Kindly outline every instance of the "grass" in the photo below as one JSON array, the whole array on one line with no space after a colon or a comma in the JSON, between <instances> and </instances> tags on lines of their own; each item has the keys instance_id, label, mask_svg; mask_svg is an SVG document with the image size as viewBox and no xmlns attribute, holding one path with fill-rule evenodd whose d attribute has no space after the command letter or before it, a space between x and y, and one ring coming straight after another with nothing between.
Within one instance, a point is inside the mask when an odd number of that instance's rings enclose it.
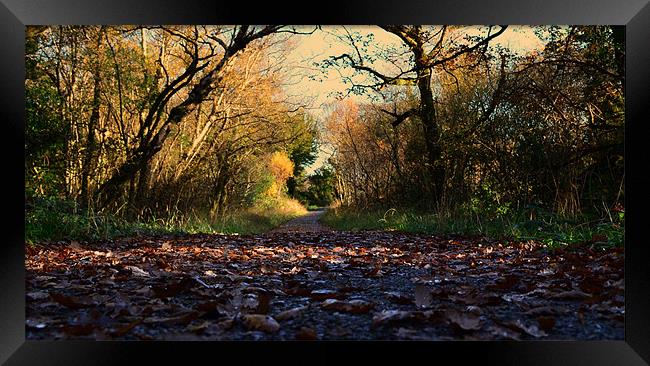
<instances>
[{"instance_id":1,"label":"grass","mask_svg":"<svg viewBox=\"0 0 650 366\"><path fill-rule=\"evenodd\" d=\"M72 203L54 200L43 200L26 211L25 240L29 244L43 241L62 240L96 240L130 236L168 234L186 234L203 233L226 234L257 234L265 232L307 212L307 211L298 201L286 198L269 199L255 207L231 212L221 219L211 220L208 214L183 214L178 212L162 217L152 217L146 220L127 220L116 215L77 212Z\"/></svg>"},{"instance_id":2,"label":"grass","mask_svg":"<svg viewBox=\"0 0 650 366\"><path fill-rule=\"evenodd\" d=\"M568 219L546 212L537 212L534 218L530 218L530 212L511 213L502 215L491 215L487 217L473 213L469 214L460 213L450 214L423 213L410 210L398 210L394 209L361 211L338 207L328 210L321 218L322 223L338 230L381 230L436 234L481 235L504 240L533 240L543 242L547 248L554 249L574 245L588 244L597 247L622 247L624 242L624 215L621 211L617 216L601 220L589 221L585 218L577 219Z\"/></svg>"}]
</instances>

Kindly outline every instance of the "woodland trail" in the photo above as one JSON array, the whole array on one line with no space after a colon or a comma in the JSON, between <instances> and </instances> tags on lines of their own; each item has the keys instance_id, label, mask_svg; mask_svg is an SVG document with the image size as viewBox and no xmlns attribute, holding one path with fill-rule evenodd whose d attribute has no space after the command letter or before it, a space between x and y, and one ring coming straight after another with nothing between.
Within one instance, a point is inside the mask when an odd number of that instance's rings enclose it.
<instances>
[{"instance_id":1,"label":"woodland trail","mask_svg":"<svg viewBox=\"0 0 650 366\"><path fill-rule=\"evenodd\" d=\"M296 218L270 231L269 234L278 233L305 232L322 232L331 231L330 229L323 225L317 220L325 213L326 209L324 208L320 208L313 211L309 211L306 215Z\"/></svg>"},{"instance_id":2,"label":"woodland trail","mask_svg":"<svg viewBox=\"0 0 650 366\"><path fill-rule=\"evenodd\" d=\"M258 236L201 235L137 237L94 243L60 242L26 247L26 339L221 340L404 339L408 340L503 339L623 340L624 334L623 250L597 251L586 245L551 253L532 242L508 244L480 237L419 235L393 232L356 232L314 231L316 212L288 228L302 227L300 231L284 229Z\"/></svg>"}]
</instances>

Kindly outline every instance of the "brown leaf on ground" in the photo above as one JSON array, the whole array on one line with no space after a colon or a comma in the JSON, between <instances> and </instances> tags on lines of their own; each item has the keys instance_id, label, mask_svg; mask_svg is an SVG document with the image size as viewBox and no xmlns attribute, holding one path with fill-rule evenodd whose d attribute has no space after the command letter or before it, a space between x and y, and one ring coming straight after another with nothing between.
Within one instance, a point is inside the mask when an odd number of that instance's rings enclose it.
<instances>
[{"instance_id":1,"label":"brown leaf on ground","mask_svg":"<svg viewBox=\"0 0 650 366\"><path fill-rule=\"evenodd\" d=\"M72 297L57 293L50 293L49 295L54 301L71 309L79 309L88 308L96 305L92 303L87 299L81 299Z\"/></svg>"},{"instance_id":2,"label":"brown leaf on ground","mask_svg":"<svg viewBox=\"0 0 650 366\"><path fill-rule=\"evenodd\" d=\"M68 247L72 250L77 251L84 250L78 241L71 241Z\"/></svg>"},{"instance_id":3,"label":"brown leaf on ground","mask_svg":"<svg viewBox=\"0 0 650 366\"><path fill-rule=\"evenodd\" d=\"M307 308L306 306L301 306L303 307L298 307L286 310L281 312L276 315L275 314L275 319L282 321L291 319L296 318L302 314Z\"/></svg>"},{"instance_id":4,"label":"brown leaf on ground","mask_svg":"<svg viewBox=\"0 0 650 366\"><path fill-rule=\"evenodd\" d=\"M202 333L207 329L210 324L210 322L206 321L204 321L197 324L190 324L185 328L189 331L195 333Z\"/></svg>"},{"instance_id":5,"label":"brown leaf on ground","mask_svg":"<svg viewBox=\"0 0 650 366\"><path fill-rule=\"evenodd\" d=\"M324 309L331 310L335 311L359 314L367 313L374 308L374 304L363 300L358 300L342 301L335 299L327 299L320 305Z\"/></svg>"},{"instance_id":6,"label":"brown leaf on ground","mask_svg":"<svg viewBox=\"0 0 650 366\"><path fill-rule=\"evenodd\" d=\"M410 297L403 294L403 293L392 291L394 292L386 292L385 294L388 300L394 303L404 305L408 305L413 304L414 300Z\"/></svg>"},{"instance_id":7,"label":"brown leaf on ground","mask_svg":"<svg viewBox=\"0 0 650 366\"><path fill-rule=\"evenodd\" d=\"M257 302L258 300L257 306L254 311L255 313L260 314L268 314L268 313L270 309L270 302L272 297L271 293L265 292L259 292L257 295Z\"/></svg>"},{"instance_id":8,"label":"brown leaf on ground","mask_svg":"<svg viewBox=\"0 0 650 366\"><path fill-rule=\"evenodd\" d=\"M177 325L185 325L198 318L198 312L192 311L184 313L175 316L169 317L158 317L156 316L145 318L142 323L149 324L154 324Z\"/></svg>"},{"instance_id":9,"label":"brown leaf on ground","mask_svg":"<svg viewBox=\"0 0 650 366\"><path fill-rule=\"evenodd\" d=\"M167 298L174 297L182 292L187 290L192 287L194 283L193 279L189 278L184 278L180 280L175 282L164 284L152 286L152 290L156 297L161 298Z\"/></svg>"},{"instance_id":10,"label":"brown leaf on ground","mask_svg":"<svg viewBox=\"0 0 650 366\"><path fill-rule=\"evenodd\" d=\"M311 289L300 282L291 280L286 284L288 285L285 289L285 293L289 295L298 296L308 296L310 295L312 291Z\"/></svg>"},{"instance_id":11,"label":"brown leaf on ground","mask_svg":"<svg viewBox=\"0 0 650 366\"><path fill-rule=\"evenodd\" d=\"M401 327L396 330L395 332L395 336L399 339L410 340L430 340L430 338L424 335L422 335L421 331L420 331L416 329L410 329Z\"/></svg>"},{"instance_id":12,"label":"brown leaf on ground","mask_svg":"<svg viewBox=\"0 0 650 366\"><path fill-rule=\"evenodd\" d=\"M492 285L491 285L487 287L491 289L502 290L508 290L519 284L520 280L519 276L513 275L507 275Z\"/></svg>"},{"instance_id":13,"label":"brown leaf on ground","mask_svg":"<svg viewBox=\"0 0 650 366\"><path fill-rule=\"evenodd\" d=\"M532 308L525 312L526 315L530 315L534 316L541 315L550 315L563 314L568 313L569 309L559 306L542 306L538 307Z\"/></svg>"},{"instance_id":14,"label":"brown leaf on ground","mask_svg":"<svg viewBox=\"0 0 650 366\"><path fill-rule=\"evenodd\" d=\"M550 295L551 300L552 299L561 300L583 300L587 299L591 297L591 295L581 291L577 290L568 290L570 291L566 291Z\"/></svg>"},{"instance_id":15,"label":"brown leaf on ground","mask_svg":"<svg viewBox=\"0 0 650 366\"><path fill-rule=\"evenodd\" d=\"M462 313L454 310L446 311L446 315L449 321L463 330L477 330L481 328L481 323L480 316L470 313Z\"/></svg>"},{"instance_id":16,"label":"brown leaf on ground","mask_svg":"<svg viewBox=\"0 0 650 366\"><path fill-rule=\"evenodd\" d=\"M368 277L380 277L384 275L384 272L380 264L376 264L371 270L365 272L364 275Z\"/></svg>"},{"instance_id":17,"label":"brown leaf on ground","mask_svg":"<svg viewBox=\"0 0 650 366\"><path fill-rule=\"evenodd\" d=\"M280 328L279 323L272 317L267 315L253 314L247 314L241 316L244 324L249 330L259 330L264 332L271 333L277 332Z\"/></svg>"},{"instance_id":18,"label":"brown leaf on ground","mask_svg":"<svg viewBox=\"0 0 650 366\"><path fill-rule=\"evenodd\" d=\"M131 271L132 275L137 276L145 277L149 277L151 276L150 273L147 272L138 267L134 266L125 266L125 269L127 269Z\"/></svg>"},{"instance_id":19,"label":"brown leaf on ground","mask_svg":"<svg viewBox=\"0 0 650 366\"><path fill-rule=\"evenodd\" d=\"M114 331L109 334L114 337L119 337L123 336L129 332L138 325L142 323L142 319L137 319L137 320L118 328Z\"/></svg>"},{"instance_id":20,"label":"brown leaf on ground","mask_svg":"<svg viewBox=\"0 0 650 366\"><path fill-rule=\"evenodd\" d=\"M421 308L430 306L432 302L432 296L431 291L428 287L421 285L416 285L415 290L415 303L418 308Z\"/></svg>"},{"instance_id":21,"label":"brown leaf on ground","mask_svg":"<svg viewBox=\"0 0 650 366\"><path fill-rule=\"evenodd\" d=\"M42 300L46 299L50 297L50 295L48 292L44 291L34 291L36 292L31 292L26 294L26 297L33 300Z\"/></svg>"},{"instance_id":22,"label":"brown leaf on ground","mask_svg":"<svg viewBox=\"0 0 650 366\"><path fill-rule=\"evenodd\" d=\"M443 238L431 235L390 232L329 232L322 235L277 233L257 236L189 235L178 238L133 237L90 244L85 250L72 250L66 242L37 245L26 258L26 316L25 331L27 339L187 339L258 340L312 338L313 334L301 327L316 331L318 339L545 339L543 333L552 334L553 339L622 339L624 328L624 250L590 250L585 246L565 251L549 251L516 243L500 244L492 241L487 248L483 238L452 235ZM383 274L381 278L368 277L379 265ZM151 276L140 275L131 266L146 272ZM506 324L520 318L521 324Z\"/></svg>"},{"instance_id":23,"label":"brown leaf on ground","mask_svg":"<svg viewBox=\"0 0 650 366\"><path fill-rule=\"evenodd\" d=\"M521 340L520 333L519 333L511 329L497 325L493 326L491 326L486 329L490 332L490 333L498 338L503 338L513 340Z\"/></svg>"},{"instance_id":24,"label":"brown leaf on ground","mask_svg":"<svg viewBox=\"0 0 650 366\"><path fill-rule=\"evenodd\" d=\"M316 331L311 328L306 327L302 327L296 332L295 339L298 340L317 340L318 338Z\"/></svg>"},{"instance_id":25,"label":"brown leaf on ground","mask_svg":"<svg viewBox=\"0 0 650 366\"><path fill-rule=\"evenodd\" d=\"M555 325L556 321L556 318L552 316L538 316L537 319L539 326L542 330L547 332L553 329Z\"/></svg>"},{"instance_id":26,"label":"brown leaf on ground","mask_svg":"<svg viewBox=\"0 0 650 366\"><path fill-rule=\"evenodd\" d=\"M47 327L47 323L43 321L40 321L32 319L26 319L26 327L36 329L38 330L43 329Z\"/></svg>"},{"instance_id":27,"label":"brown leaf on ground","mask_svg":"<svg viewBox=\"0 0 650 366\"><path fill-rule=\"evenodd\" d=\"M512 329L520 330L536 338L544 337L548 335L547 333L541 330L535 325L527 325L522 321L518 319L518 320L505 324Z\"/></svg>"},{"instance_id":28,"label":"brown leaf on ground","mask_svg":"<svg viewBox=\"0 0 650 366\"><path fill-rule=\"evenodd\" d=\"M318 289L320 290L312 290L309 296L313 299L316 300L335 299L339 299L343 297L335 290L323 289Z\"/></svg>"},{"instance_id":29,"label":"brown leaf on ground","mask_svg":"<svg viewBox=\"0 0 650 366\"><path fill-rule=\"evenodd\" d=\"M397 310L385 310L374 314L372 321L374 325L380 325L388 323L398 322L408 320L414 319L414 313L409 311Z\"/></svg>"}]
</instances>

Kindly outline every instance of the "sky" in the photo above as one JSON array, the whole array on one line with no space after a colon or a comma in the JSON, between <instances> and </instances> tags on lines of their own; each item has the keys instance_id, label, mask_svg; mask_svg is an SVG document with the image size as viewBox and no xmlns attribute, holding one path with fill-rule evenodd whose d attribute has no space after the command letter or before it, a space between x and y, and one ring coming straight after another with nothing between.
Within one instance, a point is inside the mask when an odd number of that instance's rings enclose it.
<instances>
[{"instance_id":1,"label":"sky","mask_svg":"<svg viewBox=\"0 0 650 366\"><path fill-rule=\"evenodd\" d=\"M332 69L326 75L314 63L351 51L349 47L338 39L336 35L345 34L345 29L340 26L323 26L321 30L317 30L309 35L300 35L292 36L295 46L289 54L286 61L288 65L292 65L296 72L285 87L287 94L294 97L310 101L310 111L317 119L322 121L326 113L324 106L335 101L335 93L345 93L348 86L343 83L339 71ZM544 44L537 37L529 26L509 26L504 33L497 37L493 42L518 53L526 53L532 50L538 49ZM369 46L371 48L401 47L401 40L396 36L376 26L345 26L350 33L358 32L361 36L366 37L372 34L373 39ZM316 162L306 169L306 173L310 174L316 169L322 166L332 151L326 146L322 146ZM368 97L352 95L347 96L360 103L369 101ZM304 32L312 31L315 26L301 26L296 28ZM479 27L469 27L468 33L478 34Z\"/></svg>"}]
</instances>

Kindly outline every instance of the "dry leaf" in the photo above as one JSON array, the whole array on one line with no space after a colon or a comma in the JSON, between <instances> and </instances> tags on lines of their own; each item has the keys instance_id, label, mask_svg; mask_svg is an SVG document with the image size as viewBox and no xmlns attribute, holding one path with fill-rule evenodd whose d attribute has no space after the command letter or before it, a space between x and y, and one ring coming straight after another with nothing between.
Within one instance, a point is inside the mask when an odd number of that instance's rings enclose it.
<instances>
[{"instance_id":1,"label":"dry leaf","mask_svg":"<svg viewBox=\"0 0 650 366\"><path fill-rule=\"evenodd\" d=\"M297 340L317 340L318 338L316 331L310 328L305 327L301 327L296 333L295 338Z\"/></svg>"},{"instance_id":2,"label":"dry leaf","mask_svg":"<svg viewBox=\"0 0 650 366\"><path fill-rule=\"evenodd\" d=\"M380 325L380 324L401 321L413 319L413 313L408 311L396 310L386 310L375 314L372 321L374 325Z\"/></svg>"},{"instance_id":3,"label":"dry leaf","mask_svg":"<svg viewBox=\"0 0 650 366\"><path fill-rule=\"evenodd\" d=\"M295 318L301 315L307 308L306 306L301 306L303 307L298 307L283 311L279 313L274 318L281 321Z\"/></svg>"},{"instance_id":4,"label":"dry leaf","mask_svg":"<svg viewBox=\"0 0 650 366\"><path fill-rule=\"evenodd\" d=\"M143 270L138 267L134 266L125 266L125 269L129 269L134 276L150 277L150 274L147 272Z\"/></svg>"},{"instance_id":5,"label":"dry leaf","mask_svg":"<svg viewBox=\"0 0 650 366\"><path fill-rule=\"evenodd\" d=\"M481 323L480 318L478 315L470 313L461 313L453 310L446 313L446 314L451 323L456 325L464 330L477 330L481 328Z\"/></svg>"},{"instance_id":6,"label":"dry leaf","mask_svg":"<svg viewBox=\"0 0 650 366\"><path fill-rule=\"evenodd\" d=\"M27 297L33 300L41 300L46 299L50 297L49 293L45 291L38 291L34 292L31 292L26 294Z\"/></svg>"},{"instance_id":7,"label":"dry leaf","mask_svg":"<svg viewBox=\"0 0 650 366\"><path fill-rule=\"evenodd\" d=\"M417 307L421 308L430 306L432 302L432 296L431 291L428 287L421 285L417 285L415 288L415 303Z\"/></svg>"},{"instance_id":8,"label":"dry leaf","mask_svg":"<svg viewBox=\"0 0 650 366\"><path fill-rule=\"evenodd\" d=\"M280 328L279 323L272 317L267 315L253 314L245 314L247 315L242 315L242 319L246 327L250 330L259 330L264 332L271 333L277 332Z\"/></svg>"},{"instance_id":9,"label":"dry leaf","mask_svg":"<svg viewBox=\"0 0 650 366\"><path fill-rule=\"evenodd\" d=\"M311 291L310 296L312 299L317 300L333 299L342 297L337 293L337 291L325 289L320 289L322 290L315 290Z\"/></svg>"},{"instance_id":10,"label":"dry leaf","mask_svg":"<svg viewBox=\"0 0 650 366\"><path fill-rule=\"evenodd\" d=\"M577 290L570 290L563 292L554 294L550 296L550 298L558 300L582 300L587 299L591 297L591 295L581 291Z\"/></svg>"},{"instance_id":11,"label":"dry leaf","mask_svg":"<svg viewBox=\"0 0 650 366\"><path fill-rule=\"evenodd\" d=\"M91 303L86 299L80 299L67 296L62 294L54 293L50 293L50 297L55 301L60 304L72 309L76 309L89 308L95 305Z\"/></svg>"},{"instance_id":12,"label":"dry leaf","mask_svg":"<svg viewBox=\"0 0 650 366\"><path fill-rule=\"evenodd\" d=\"M388 300L396 304L409 305L413 303L413 299L399 292L386 292L385 295L387 296Z\"/></svg>"},{"instance_id":13,"label":"dry leaf","mask_svg":"<svg viewBox=\"0 0 650 366\"><path fill-rule=\"evenodd\" d=\"M351 313L360 314L369 312L374 306L374 304L363 300L342 301L335 299L326 299L321 305L323 309L331 310L335 311Z\"/></svg>"},{"instance_id":14,"label":"dry leaf","mask_svg":"<svg viewBox=\"0 0 650 366\"><path fill-rule=\"evenodd\" d=\"M518 320L514 321L507 324L511 328L523 331L528 334L536 338L544 337L548 334L538 328L537 326L533 325L527 325L522 321L518 319Z\"/></svg>"}]
</instances>

